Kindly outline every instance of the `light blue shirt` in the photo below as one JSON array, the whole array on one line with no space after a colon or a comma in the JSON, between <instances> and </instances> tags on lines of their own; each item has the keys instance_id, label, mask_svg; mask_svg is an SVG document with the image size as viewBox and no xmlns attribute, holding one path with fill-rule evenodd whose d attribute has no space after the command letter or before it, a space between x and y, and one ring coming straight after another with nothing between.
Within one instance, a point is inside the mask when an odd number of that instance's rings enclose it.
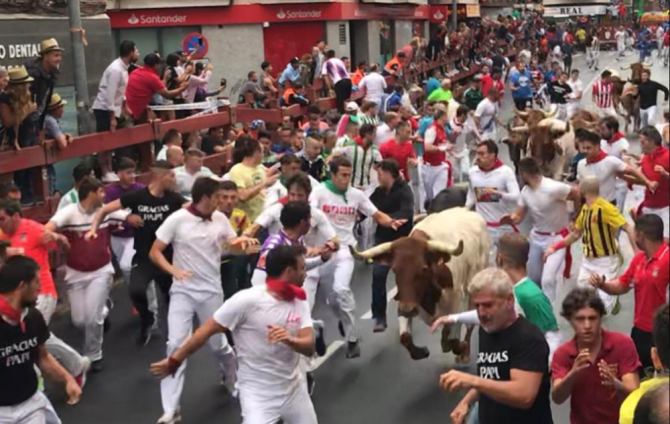
<instances>
[{"instance_id":1,"label":"light blue shirt","mask_svg":"<svg viewBox=\"0 0 670 424\"><path fill-rule=\"evenodd\" d=\"M279 84L283 86L287 80L292 81L290 82L295 83L298 79L300 77L300 73L299 69L297 69L293 68L291 64L289 63L286 68L282 73L279 79Z\"/></svg>"}]
</instances>

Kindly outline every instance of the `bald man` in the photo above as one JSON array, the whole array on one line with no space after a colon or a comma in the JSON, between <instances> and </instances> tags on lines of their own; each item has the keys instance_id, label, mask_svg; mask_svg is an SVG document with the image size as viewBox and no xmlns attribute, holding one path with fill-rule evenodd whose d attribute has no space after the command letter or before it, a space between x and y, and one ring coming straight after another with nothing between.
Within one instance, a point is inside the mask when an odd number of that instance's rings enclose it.
<instances>
[{"instance_id":1,"label":"bald man","mask_svg":"<svg viewBox=\"0 0 670 424\"><path fill-rule=\"evenodd\" d=\"M180 167L184 165L184 161L185 155L183 149L179 146L170 146L167 151L166 156L167 161L175 168Z\"/></svg>"}]
</instances>

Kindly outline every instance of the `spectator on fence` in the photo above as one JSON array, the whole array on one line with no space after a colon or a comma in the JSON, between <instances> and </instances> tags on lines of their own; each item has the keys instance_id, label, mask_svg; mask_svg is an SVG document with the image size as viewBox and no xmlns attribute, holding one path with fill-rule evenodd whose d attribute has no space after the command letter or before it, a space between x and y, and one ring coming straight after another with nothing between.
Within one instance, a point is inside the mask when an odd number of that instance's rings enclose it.
<instances>
[{"instance_id":1,"label":"spectator on fence","mask_svg":"<svg viewBox=\"0 0 670 424\"><path fill-rule=\"evenodd\" d=\"M64 100L58 94L54 93L49 104L47 116L45 120L45 135L47 140L54 140L59 149L65 149L73 140L71 135L62 131L59 121L64 116L64 107L68 102ZM53 196L56 191L56 172L53 164L47 164L47 170L49 185L49 195Z\"/></svg>"},{"instance_id":2,"label":"spectator on fence","mask_svg":"<svg viewBox=\"0 0 670 424\"><path fill-rule=\"evenodd\" d=\"M21 192L19 187L12 183L8 183L0 186L0 201L4 200L8 200L20 203L21 199Z\"/></svg>"},{"instance_id":3,"label":"spectator on fence","mask_svg":"<svg viewBox=\"0 0 670 424\"><path fill-rule=\"evenodd\" d=\"M260 88L265 92L277 93L279 91L276 87L277 81L272 75L273 69L272 65L269 62L265 61L261 64L261 67L263 74L259 82Z\"/></svg>"},{"instance_id":4,"label":"spectator on fence","mask_svg":"<svg viewBox=\"0 0 670 424\"><path fill-rule=\"evenodd\" d=\"M204 163L205 154L201 150L191 147L185 153L184 165L174 169L178 188L181 195L190 200L191 198L191 190L196 180L201 177L211 177L215 175L211 170L203 165Z\"/></svg>"},{"instance_id":5,"label":"spectator on fence","mask_svg":"<svg viewBox=\"0 0 670 424\"><path fill-rule=\"evenodd\" d=\"M32 97L37 105L37 114L30 117L36 120L36 126L40 132L43 130L47 112L47 107L51 98L56 83L59 76L59 68L62 61L62 54L64 49L60 48L56 39L52 38L41 42L40 47L39 56L28 60L25 64L26 69L33 80L31 83L31 91Z\"/></svg>"},{"instance_id":6,"label":"spectator on fence","mask_svg":"<svg viewBox=\"0 0 670 424\"><path fill-rule=\"evenodd\" d=\"M326 54L327 61L324 64L321 72L330 95L336 97L337 109L339 113L344 113L345 102L350 98L352 90L352 82L346 67L342 60L338 59L334 50L329 50Z\"/></svg>"},{"instance_id":7,"label":"spectator on fence","mask_svg":"<svg viewBox=\"0 0 670 424\"><path fill-rule=\"evenodd\" d=\"M134 41L123 41L119 49L120 55L107 67L100 81L97 97L92 106L96 122L96 132L115 131L119 124L129 114L124 104L125 94L129 76L128 71L131 64L135 64L139 59L139 52ZM99 160L103 175L103 182L110 182L115 181L115 176L112 171L112 151L99 153Z\"/></svg>"},{"instance_id":8,"label":"spectator on fence","mask_svg":"<svg viewBox=\"0 0 670 424\"><path fill-rule=\"evenodd\" d=\"M35 145L38 139L37 115L38 105L31 100L30 84L35 81L22 66L9 71L9 83L4 92L0 94L0 134L2 138L0 142L0 151L12 149L18 150ZM32 179L33 169L24 169L14 172L14 181L21 188L23 204L29 204L33 202L33 183Z\"/></svg>"},{"instance_id":9,"label":"spectator on fence","mask_svg":"<svg viewBox=\"0 0 670 424\"><path fill-rule=\"evenodd\" d=\"M307 87L311 85L311 71L313 62L313 58L311 54L307 53L301 57L299 64L299 69L300 75L297 82L298 82L304 86Z\"/></svg>"},{"instance_id":10,"label":"spectator on fence","mask_svg":"<svg viewBox=\"0 0 670 424\"><path fill-rule=\"evenodd\" d=\"M187 84L182 84L173 89L168 90L163 82L159 77L160 67L160 58L154 53L147 55L144 59L144 66L130 74L126 92L126 102L129 109L136 124L148 122L149 114L147 109L154 95L157 94L168 99L173 99L181 95L187 88Z\"/></svg>"},{"instance_id":11,"label":"spectator on fence","mask_svg":"<svg viewBox=\"0 0 670 424\"><path fill-rule=\"evenodd\" d=\"M87 165L83 163L79 163L73 170L74 185L72 189L62 196L57 209L59 211L72 204L75 204L79 202L79 186L87 177L94 178L93 170Z\"/></svg>"},{"instance_id":12,"label":"spectator on fence","mask_svg":"<svg viewBox=\"0 0 670 424\"><path fill-rule=\"evenodd\" d=\"M266 96L264 91L260 87L258 74L254 71L250 71L247 76L248 78L240 93L240 99L242 103L248 93L252 93L254 100L258 100L262 97Z\"/></svg>"},{"instance_id":13,"label":"spectator on fence","mask_svg":"<svg viewBox=\"0 0 670 424\"><path fill-rule=\"evenodd\" d=\"M401 51L396 54L396 56L389 61L384 67L383 76L398 76L402 75L403 71L407 58L406 52Z\"/></svg>"},{"instance_id":14,"label":"spectator on fence","mask_svg":"<svg viewBox=\"0 0 670 424\"><path fill-rule=\"evenodd\" d=\"M174 129L169 129L166 133L163 138L162 142L163 146L156 156L156 160L165 160L167 159L166 155L169 148L173 146L182 146L183 139L181 134L178 130Z\"/></svg>"},{"instance_id":15,"label":"spectator on fence","mask_svg":"<svg viewBox=\"0 0 670 424\"><path fill-rule=\"evenodd\" d=\"M212 91L208 91L208 82L200 83L196 88L196 92L194 100L197 103L206 101L210 97L214 97L218 96L223 92L224 92L227 86L227 82L225 78L222 79L218 90ZM195 71L194 75L201 78L206 74L206 68L203 62L199 62L195 64ZM211 74L211 71L212 70L207 71ZM207 79L211 78L211 76Z\"/></svg>"},{"instance_id":16,"label":"spectator on fence","mask_svg":"<svg viewBox=\"0 0 670 424\"><path fill-rule=\"evenodd\" d=\"M366 61L362 61L357 64L357 68L353 75L352 76L352 83L354 87L359 87L360 84L363 79L366 75L367 66L367 62Z\"/></svg>"},{"instance_id":17,"label":"spectator on fence","mask_svg":"<svg viewBox=\"0 0 670 424\"><path fill-rule=\"evenodd\" d=\"M224 127L213 127L208 130L207 135L202 138L201 145L201 150L207 155L212 155L216 153L220 153L225 150L226 142L224 131Z\"/></svg>"},{"instance_id":18,"label":"spectator on fence","mask_svg":"<svg viewBox=\"0 0 670 424\"><path fill-rule=\"evenodd\" d=\"M210 81L214 67L210 64L203 68L198 75L197 65L191 64L187 66L187 74L189 74L186 80L186 85L187 87L183 94L183 99L187 104L195 102L198 94L198 90L204 86L204 92L207 91L207 86ZM195 111L184 111L191 114L198 113ZM214 94L218 94L218 92L214 92Z\"/></svg>"},{"instance_id":19,"label":"spectator on fence","mask_svg":"<svg viewBox=\"0 0 670 424\"><path fill-rule=\"evenodd\" d=\"M370 72L361 81L358 89L364 92L366 101L375 103L377 105L381 105L383 96L387 86L386 80L379 72L379 64L372 64L370 67Z\"/></svg>"},{"instance_id":20,"label":"spectator on fence","mask_svg":"<svg viewBox=\"0 0 670 424\"><path fill-rule=\"evenodd\" d=\"M300 62L299 58L295 57L290 60L290 61L285 69L282 73L280 77L278 82L281 87L286 88L286 83L288 82L292 85L296 83L300 77L300 73L299 66Z\"/></svg>"},{"instance_id":21,"label":"spectator on fence","mask_svg":"<svg viewBox=\"0 0 670 424\"><path fill-rule=\"evenodd\" d=\"M452 86L452 80L447 78L442 80L440 84L440 88L434 90L428 98L429 101L437 101L435 102L445 101L450 102L453 98L453 94L451 90Z\"/></svg>"},{"instance_id":22,"label":"spectator on fence","mask_svg":"<svg viewBox=\"0 0 670 424\"><path fill-rule=\"evenodd\" d=\"M305 97L305 93L304 86L301 84L296 82L292 87L288 87L285 89L280 102L280 106L285 107L297 104L301 106L309 106L309 100Z\"/></svg>"},{"instance_id":23,"label":"spectator on fence","mask_svg":"<svg viewBox=\"0 0 670 424\"><path fill-rule=\"evenodd\" d=\"M436 69L432 71L431 75L427 81L425 85L425 90L427 98L434 92L440 88L440 82L442 78L441 73L439 69Z\"/></svg>"}]
</instances>

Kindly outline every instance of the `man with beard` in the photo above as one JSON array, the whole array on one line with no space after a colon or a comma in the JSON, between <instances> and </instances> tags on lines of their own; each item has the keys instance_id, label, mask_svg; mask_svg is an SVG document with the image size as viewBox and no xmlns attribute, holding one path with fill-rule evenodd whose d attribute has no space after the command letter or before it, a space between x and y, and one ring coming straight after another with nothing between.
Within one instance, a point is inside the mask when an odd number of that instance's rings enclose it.
<instances>
[{"instance_id":1,"label":"man with beard","mask_svg":"<svg viewBox=\"0 0 670 424\"><path fill-rule=\"evenodd\" d=\"M48 353L45 344L51 335L41 313L34 308L40 291L40 276L39 267L34 260L21 256L11 258L4 263L0 272L0 359L0 421L5 424L45 423L48 415L47 410L51 406L46 397L38 388L38 380L35 370L36 366L46 378L54 381L64 383L70 406L78 403L82 393L81 389L72 376Z\"/></svg>"}]
</instances>

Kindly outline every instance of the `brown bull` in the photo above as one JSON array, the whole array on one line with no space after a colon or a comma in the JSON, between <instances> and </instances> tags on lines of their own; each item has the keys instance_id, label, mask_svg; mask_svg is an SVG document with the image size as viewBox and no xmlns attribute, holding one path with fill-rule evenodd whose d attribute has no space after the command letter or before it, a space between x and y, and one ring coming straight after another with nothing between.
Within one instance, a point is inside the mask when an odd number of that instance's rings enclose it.
<instances>
[{"instance_id":1,"label":"brown bull","mask_svg":"<svg viewBox=\"0 0 670 424\"><path fill-rule=\"evenodd\" d=\"M630 85L625 89L623 94L620 99L620 103L624 111L625 129L625 133L628 133L629 126L633 122L634 131L635 133L639 132L641 124L640 102L638 86L636 85Z\"/></svg>"},{"instance_id":2,"label":"brown bull","mask_svg":"<svg viewBox=\"0 0 670 424\"><path fill-rule=\"evenodd\" d=\"M419 360L427 358L430 354L428 348L415 346L411 330L413 318L419 317L430 327L439 317L468 310L469 304L467 285L474 275L486 267L492 243L484 220L477 214L464 208L455 208L439 213L430 215L420 222L409 237L402 238L392 243L386 243L361 253L353 252L355 258L381 262L390 265L396 275L397 295L401 343L409 352L412 359ZM442 349L444 353L453 352L457 357L457 362L469 362L470 352L470 340L473 328L469 326L465 341L460 341L460 326L445 326L442 333Z\"/></svg>"},{"instance_id":3,"label":"brown bull","mask_svg":"<svg viewBox=\"0 0 670 424\"><path fill-rule=\"evenodd\" d=\"M517 169L520 160L527 155L528 145L529 139L533 129L543 120L548 118L553 117L557 114L558 110L551 112L547 112L540 110L528 110L524 112L515 111L516 116L508 124L508 129L509 137L503 140L503 143L508 144L511 159Z\"/></svg>"}]
</instances>

